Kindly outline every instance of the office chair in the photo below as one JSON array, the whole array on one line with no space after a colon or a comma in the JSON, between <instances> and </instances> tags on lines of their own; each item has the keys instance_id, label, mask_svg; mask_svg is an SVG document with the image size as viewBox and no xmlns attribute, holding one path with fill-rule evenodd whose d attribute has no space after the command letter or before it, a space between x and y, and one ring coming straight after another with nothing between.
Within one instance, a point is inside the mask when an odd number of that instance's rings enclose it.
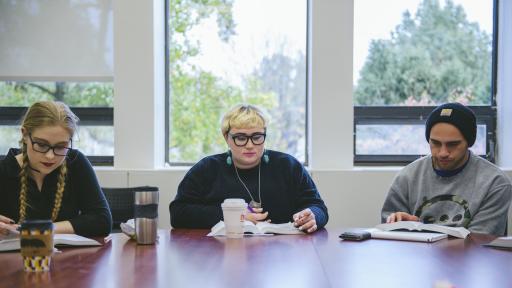
<instances>
[{"instance_id":1,"label":"office chair","mask_svg":"<svg viewBox=\"0 0 512 288\"><path fill-rule=\"evenodd\" d=\"M134 200L135 192L142 191L158 191L158 187L148 186L140 186L138 187L116 188L102 188L104 194L106 198L110 208L112 216L113 222L112 232L120 232L120 224L130 219L134 218Z\"/></svg>"}]
</instances>

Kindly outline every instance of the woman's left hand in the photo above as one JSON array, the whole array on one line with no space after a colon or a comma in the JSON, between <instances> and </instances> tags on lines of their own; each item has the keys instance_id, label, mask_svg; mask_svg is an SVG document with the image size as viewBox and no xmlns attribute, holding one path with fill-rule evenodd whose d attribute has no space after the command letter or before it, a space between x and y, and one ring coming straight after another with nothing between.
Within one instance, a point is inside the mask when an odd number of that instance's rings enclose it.
<instances>
[{"instance_id":1,"label":"woman's left hand","mask_svg":"<svg viewBox=\"0 0 512 288\"><path fill-rule=\"evenodd\" d=\"M302 231L309 233L316 231L318 227L317 227L314 213L308 208L305 209L293 215L294 225L294 226L299 228Z\"/></svg>"}]
</instances>

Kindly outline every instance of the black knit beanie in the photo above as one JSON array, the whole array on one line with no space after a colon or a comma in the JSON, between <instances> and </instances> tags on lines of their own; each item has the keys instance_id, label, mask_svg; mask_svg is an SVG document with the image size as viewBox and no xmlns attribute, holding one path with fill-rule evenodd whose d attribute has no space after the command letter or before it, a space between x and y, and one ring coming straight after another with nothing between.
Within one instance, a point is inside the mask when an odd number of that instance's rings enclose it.
<instances>
[{"instance_id":1,"label":"black knit beanie","mask_svg":"<svg viewBox=\"0 0 512 288\"><path fill-rule=\"evenodd\" d=\"M431 112L426 122L426 128L425 135L428 142L430 138L430 132L433 126L438 123L443 122L451 124L457 127L468 143L469 148L473 145L476 139L476 132L477 128L476 121L476 117L473 111L467 107L459 103L447 103L439 106Z\"/></svg>"}]
</instances>

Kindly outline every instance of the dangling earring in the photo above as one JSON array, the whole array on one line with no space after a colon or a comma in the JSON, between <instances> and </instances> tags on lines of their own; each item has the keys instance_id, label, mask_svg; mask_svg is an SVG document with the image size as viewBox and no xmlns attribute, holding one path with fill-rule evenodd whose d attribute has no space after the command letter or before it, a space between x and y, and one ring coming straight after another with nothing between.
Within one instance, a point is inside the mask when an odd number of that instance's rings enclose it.
<instances>
[{"instance_id":1,"label":"dangling earring","mask_svg":"<svg viewBox=\"0 0 512 288\"><path fill-rule=\"evenodd\" d=\"M266 152L266 148L263 154L263 159L264 163L269 163L269 157Z\"/></svg>"},{"instance_id":2,"label":"dangling earring","mask_svg":"<svg viewBox=\"0 0 512 288\"><path fill-rule=\"evenodd\" d=\"M227 157L226 162L228 166L231 166L232 165L232 161L231 152L229 149L227 152L228 157L227 155Z\"/></svg>"}]
</instances>

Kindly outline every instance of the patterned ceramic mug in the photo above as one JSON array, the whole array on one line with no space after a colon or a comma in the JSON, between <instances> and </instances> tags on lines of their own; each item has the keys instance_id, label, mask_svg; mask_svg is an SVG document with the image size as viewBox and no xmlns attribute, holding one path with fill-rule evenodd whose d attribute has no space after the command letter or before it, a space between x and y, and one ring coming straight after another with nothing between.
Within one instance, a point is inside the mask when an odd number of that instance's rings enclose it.
<instances>
[{"instance_id":1,"label":"patterned ceramic mug","mask_svg":"<svg viewBox=\"0 0 512 288\"><path fill-rule=\"evenodd\" d=\"M21 223L20 240L21 254L23 258L24 270L30 272L34 272L49 271L50 268L51 256L53 252L53 237L54 235L53 224L51 220L27 220Z\"/></svg>"}]
</instances>

